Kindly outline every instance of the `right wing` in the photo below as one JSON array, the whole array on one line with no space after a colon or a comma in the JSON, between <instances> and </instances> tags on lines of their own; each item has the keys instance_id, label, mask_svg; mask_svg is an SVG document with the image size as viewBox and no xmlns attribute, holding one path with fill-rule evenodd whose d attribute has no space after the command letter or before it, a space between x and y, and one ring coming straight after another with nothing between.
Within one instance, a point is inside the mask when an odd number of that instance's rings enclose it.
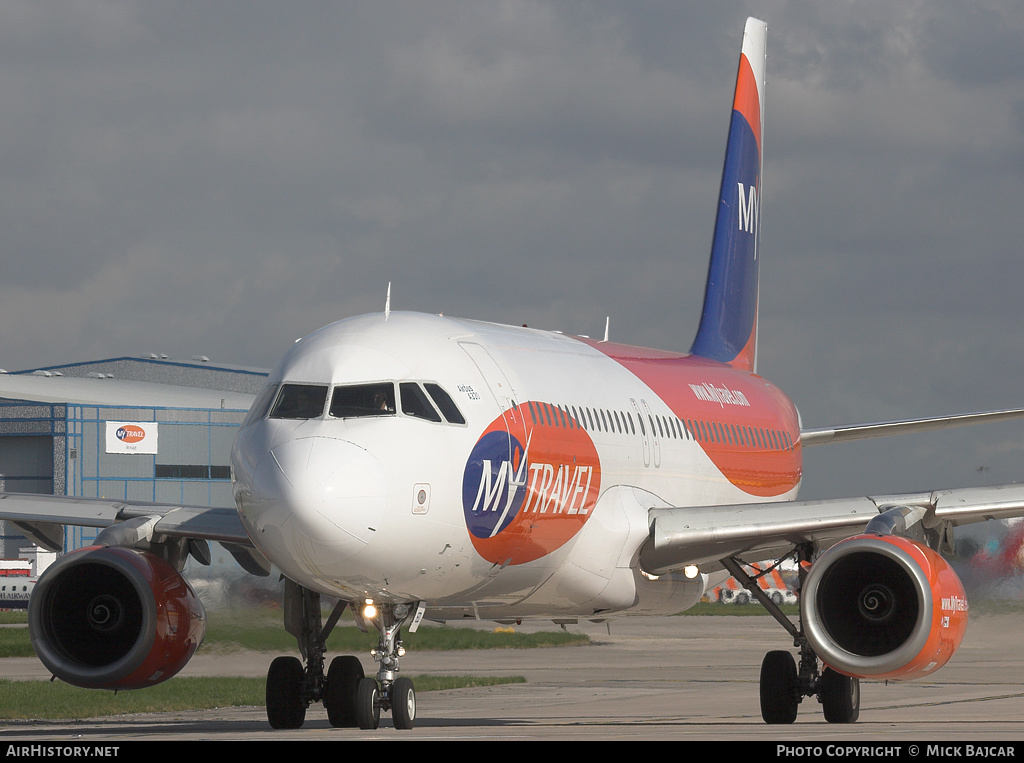
<instances>
[{"instance_id":1,"label":"right wing","mask_svg":"<svg viewBox=\"0 0 1024 763\"><path fill-rule=\"evenodd\" d=\"M63 496L14 493L0 493L0 518L11 522L32 541L46 549L60 552L64 547L63 525L105 528L121 525L123 533L135 533L135 540L144 535L148 539L177 539L220 542L248 573L265 576L269 573L270 564L253 546L243 527L235 509Z\"/></svg>"}]
</instances>

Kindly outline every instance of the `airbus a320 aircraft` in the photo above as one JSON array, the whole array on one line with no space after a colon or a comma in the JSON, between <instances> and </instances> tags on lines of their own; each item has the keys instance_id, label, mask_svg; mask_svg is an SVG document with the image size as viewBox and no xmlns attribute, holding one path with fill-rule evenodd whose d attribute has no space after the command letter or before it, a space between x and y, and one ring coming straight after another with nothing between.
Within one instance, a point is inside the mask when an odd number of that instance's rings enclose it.
<instances>
[{"instance_id":1,"label":"airbus a320 aircraft","mask_svg":"<svg viewBox=\"0 0 1024 763\"><path fill-rule=\"evenodd\" d=\"M417 711L413 684L399 673L403 627L413 631L422 620L568 618L596 619L683 611L729 574L737 576L792 635L797 652L771 651L763 661L760 682L761 713L767 723L793 723L802 698L817 695L830 722L853 722L859 714L859 678L904 679L930 675L948 661L964 635L968 610L962 584L938 551L950 551L955 525L1024 513L1024 486L796 503L803 447L827 442L1019 416L1020 410L813 430L802 429L796 407L781 391L755 373L766 25L750 18L744 32L703 312L690 353L645 349L538 330L390 310L336 322L298 341L272 373L236 437L231 463L236 510L7 494L0 501L0 513L43 542L60 539L60 523L104 527L94 546L65 555L40 578L30 608L31 639L41 660L56 677L79 686L120 690L148 686L171 677L188 661L204 635L204 610L180 572L187 555L209 561L208 540L224 543L246 569L260 573L275 565L285 577L285 624L303 656L274 659L267 677L267 714L272 727L298 728L310 704L322 701L332 725L376 728L381 711L390 711L396 728L412 728ZM787 556L801 563L800 619L794 624L765 596L743 565ZM336 656L325 673L325 639L345 607L379 635L376 676L366 676L357 656ZM340 600L327 622L321 620L320 596Z\"/></svg>"}]
</instances>

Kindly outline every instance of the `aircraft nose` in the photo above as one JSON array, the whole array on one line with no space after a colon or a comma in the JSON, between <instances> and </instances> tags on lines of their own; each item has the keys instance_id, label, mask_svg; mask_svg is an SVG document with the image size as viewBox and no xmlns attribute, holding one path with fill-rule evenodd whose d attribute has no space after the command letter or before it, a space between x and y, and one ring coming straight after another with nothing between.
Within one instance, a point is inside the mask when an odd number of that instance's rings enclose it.
<instances>
[{"instance_id":1,"label":"aircraft nose","mask_svg":"<svg viewBox=\"0 0 1024 763\"><path fill-rule=\"evenodd\" d=\"M248 498L239 510L254 540L287 575L290 560L329 575L330 566L343 562L359 552L371 539L382 521L386 503L386 480L381 462L363 448L344 440L319 436L310 436L287 440L274 446L258 462L250 477Z\"/></svg>"}]
</instances>

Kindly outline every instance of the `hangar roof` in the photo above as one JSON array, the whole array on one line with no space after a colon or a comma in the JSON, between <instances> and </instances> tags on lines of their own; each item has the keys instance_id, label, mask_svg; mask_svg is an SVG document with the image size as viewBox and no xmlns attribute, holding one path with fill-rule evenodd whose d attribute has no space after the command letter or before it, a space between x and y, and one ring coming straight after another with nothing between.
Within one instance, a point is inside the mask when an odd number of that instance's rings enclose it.
<instances>
[{"instance_id":1,"label":"hangar roof","mask_svg":"<svg viewBox=\"0 0 1024 763\"><path fill-rule=\"evenodd\" d=\"M0 398L55 403L158 407L248 409L269 372L265 369L212 363L207 360L194 359L187 361L148 356L144 357L123 357L53 366L0 375Z\"/></svg>"}]
</instances>

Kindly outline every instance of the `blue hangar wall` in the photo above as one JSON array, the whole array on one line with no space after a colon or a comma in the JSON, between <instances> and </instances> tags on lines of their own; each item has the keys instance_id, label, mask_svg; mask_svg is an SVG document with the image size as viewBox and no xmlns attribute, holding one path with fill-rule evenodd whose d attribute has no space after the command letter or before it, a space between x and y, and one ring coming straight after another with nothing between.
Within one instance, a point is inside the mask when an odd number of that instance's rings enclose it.
<instances>
[{"instance_id":1,"label":"blue hangar wall","mask_svg":"<svg viewBox=\"0 0 1024 763\"><path fill-rule=\"evenodd\" d=\"M178 398L215 401L207 405L117 405L31 400L21 391L19 400L0 399L0 489L10 491L226 507L233 506L230 476L230 451L236 433L247 412L245 401L265 384L266 370L208 365L206 361L184 362L150 358L142 359L120 358L24 373L39 376L37 389L45 391L48 377L115 375L119 382L138 380L214 392L213 396L185 391ZM29 544L11 523L0 523L0 558L17 558L19 548ZM94 528L68 527L65 533L65 551L89 545L99 531Z\"/></svg>"}]
</instances>

